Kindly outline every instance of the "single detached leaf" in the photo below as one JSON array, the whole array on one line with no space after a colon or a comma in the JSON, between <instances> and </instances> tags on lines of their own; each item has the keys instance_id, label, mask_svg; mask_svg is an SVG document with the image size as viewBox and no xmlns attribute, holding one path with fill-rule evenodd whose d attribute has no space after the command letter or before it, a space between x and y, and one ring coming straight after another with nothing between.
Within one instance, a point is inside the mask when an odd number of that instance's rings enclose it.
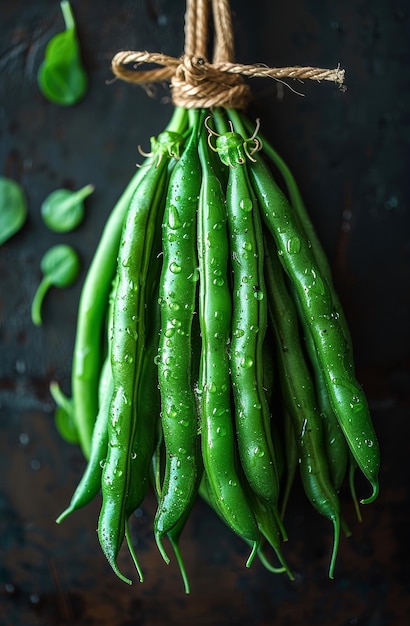
<instances>
[{"instance_id":1,"label":"single detached leaf","mask_svg":"<svg viewBox=\"0 0 410 626\"><path fill-rule=\"evenodd\" d=\"M78 433L73 416L73 403L62 391L57 382L53 381L50 385L50 392L57 405L55 413L55 426L61 437L69 443L75 444L79 443Z\"/></svg>"},{"instance_id":2,"label":"single detached leaf","mask_svg":"<svg viewBox=\"0 0 410 626\"><path fill-rule=\"evenodd\" d=\"M74 18L69 0L63 0L60 4L64 19L66 30L53 36L46 47L44 59L38 71L38 83L40 90L46 99L56 104L70 106L81 100L87 91L88 83L88 77L82 63Z\"/></svg>"},{"instance_id":3,"label":"single detached leaf","mask_svg":"<svg viewBox=\"0 0 410 626\"><path fill-rule=\"evenodd\" d=\"M8 178L0 177L0 246L4 243L22 228L27 218L27 201L22 187L14 181Z\"/></svg>"},{"instance_id":4,"label":"single detached leaf","mask_svg":"<svg viewBox=\"0 0 410 626\"><path fill-rule=\"evenodd\" d=\"M88 185L76 191L64 189L58 189L52 192L43 202L41 206L41 213L44 222L49 229L58 232L67 232L72 230L78 226L83 220L85 212L84 205L84 201L94 190L94 185Z\"/></svg>"},{"instance_id":5,"label":"single detached leaf","mask_svg":"<svg viewBox=\"0 0 410 626\"><path fill-rule=\"evenodd\" d=\"M60 436L67 442L73 444L78 444L79 442L78 434L76 429L72 415L66 411L63 407L57 407L55 413L55 426Z\"/></svg>"},{"instance_id":6,"label":"single detached leaf","mask_svg":"<svg viewBox=\"0 0 410 626\"><path fill-rule=\"evenodd\" d=\"M43 278L38 287L34 296L31 309L31 315L33 323L39 327L42 323L41 308L45 295L52 286L61 288L68 287L75 281L79 274L81 266L80 260L76 251L70 246L63 244L58 244L47 251L41 260L40 266L43 274Z\"/></svg>"}]
</instances>

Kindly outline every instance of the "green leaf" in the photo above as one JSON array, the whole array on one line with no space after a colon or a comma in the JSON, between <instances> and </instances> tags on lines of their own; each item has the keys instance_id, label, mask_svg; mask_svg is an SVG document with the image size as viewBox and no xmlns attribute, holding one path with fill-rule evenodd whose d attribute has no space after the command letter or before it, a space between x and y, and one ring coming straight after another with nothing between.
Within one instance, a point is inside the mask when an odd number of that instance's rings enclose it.
<instances>
[{"instance_id":1,"label":"green leaf","mask_svg":"<svg viewBox=\"0 0 410 626\"><path fill-rule=\"evenodd\" d=\"M63 0L61 4L66 30L53 36L46 47L44 59L38 70L38 83L40 90L46 99L56 104L68 106L75 104L83 98L88 88L88 77L82 64L79 45L77 37L74 18L70 4L67 0Z\"/></svg>"},{"instance_id":2,"label":"green leaf","mask_svg":"<svg viewBox=\"0 0 410 626\"><path fill-rule=\"evenodd\" d=\"M23 189L19 184L12 180L4 177L0 177L0 246L4 243L11 237L20 230L26 221L28 212L26 198Z\"/></svg>"},{"instance_id":3,"label":"green leaf","mask_svg":"<svg viewBox=\"0 0 410 626\"><path fill-rule=\"evenodd\" d=\"M41 212L44 223L51 230L58 232L67 232L72 230L78 226L83 220L85 212L84 205L84 201L94 190L94 185L88 185L76 191L64 189L57 189L47 196L41 206Z\"/></svg>"},{"instance_id":4,"label":"green leaf","mask_svg":"<svg viewBox=\"0 0 410 626\"><path fill-rule=\"evenodd\" d=\"M65 396L57 382L53 381L50 385L50 392L57 405L55 413L55 426L61 437L69 443L78 444L79 442L78 434L73 416L73 404L71 400Z\"/></svg>"},{"instance_id":5,"label":"green leaf","mask_svg":"<svg viewBox=\"0 0 410 626\"><path fill-rule=\"evenodd\" d=\"M74 444L78 444L79 440L78 435L73 418L71 414L67 413L65 409L61 407L57 407L55 413L55 425L58 432L63 439L69 443Z\"/></svg>"},{"instance_id":6,"label":"green leaf","mask_svg":"<svg viewBox=\"0 0 410 626\"><path fill-rule=\"evenodd\" d=\"M40 327L42 323L41 309L44 298L49 289L54 286L61 288L68 287L75 281L79 274L81 266L80 260L76 251L70 246L63 244L58 244L49 249L42 258L40 265L43 274L43 278L40 283L34 296L31 309L31 315L33 323Z\"/></svg>"}]
</instances>

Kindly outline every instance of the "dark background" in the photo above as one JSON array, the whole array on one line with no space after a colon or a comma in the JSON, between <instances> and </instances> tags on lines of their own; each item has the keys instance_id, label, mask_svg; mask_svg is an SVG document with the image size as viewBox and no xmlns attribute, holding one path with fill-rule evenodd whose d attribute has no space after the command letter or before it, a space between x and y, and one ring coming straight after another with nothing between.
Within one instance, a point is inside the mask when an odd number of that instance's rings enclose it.
<instances>
[{"instance_id":1,"label":"dark background","mask_svg":"<svg viewBox=\"0 0 410 626\"><path fill-rule=\"evenodd\" d=\"M183 0L72 1L90 86L86 98L75 107L63 108L46 102L37 89L36 74L47 40L63 26L58 1L0 1L0 174L13 178L24 186L29 204L29 218L22 231L0 249L0 623L10 626L93 624L101 626L208 624L215 626L233 624L280 624L396 626L406 625L410 608L409 409L409 323L410 249L409 227L410 105L410 5L406 0L292 0L285 2L232 0L237 60L246 63L262 62L272 66L295 65L342 66L346 71L347 92L342 93L332 84L291 84L302 96L270 80L252 82L254 101L248 115L262 118L262 129L295 173L315 226L332 263L336 283L349 320L354 341L358 376L367 393L382 451L381 494L375 503L363 509L363 523L357 523L347 488L341 494L345 515L354 533L350 539L342 538L335 580L326 578L332 531L328 522L316 514L297 491L292 495L287 522L289 541L283 551L296 572L296 582L267 573L256 561L250 570L245 569L246 547L200 502L195 508L181 543L193 591L186 597L175 565L162 563L151 534L154 503L150 496L133 523L146 582L129 587L118 581L101 554L96 535L98 501L56 527L54 519L66 505L85 465L78 448L62 441L55 430L48 381L58 379L67 393L70 389L70 367L78 299L84 274L72 289L50 291L44 306L44 327L35 329L30 322L30 303L40 278L39 261L44 252L54 243L65 242L76 246L87 268L110 209L129 180L139 159L135 146L149 147L149 137L163 130L172 110L167 89L159 86L153 99L144 90L112 79L109 59L121 48L156 51L178 56L183 51ZM97 187L87 202L87 218L76 232L60 236L47 230L40 220L39 204L55 187L77 188L91 182ZM125 552L121 562L128 573L133 571Z\"/></svg>"}]
</instances>

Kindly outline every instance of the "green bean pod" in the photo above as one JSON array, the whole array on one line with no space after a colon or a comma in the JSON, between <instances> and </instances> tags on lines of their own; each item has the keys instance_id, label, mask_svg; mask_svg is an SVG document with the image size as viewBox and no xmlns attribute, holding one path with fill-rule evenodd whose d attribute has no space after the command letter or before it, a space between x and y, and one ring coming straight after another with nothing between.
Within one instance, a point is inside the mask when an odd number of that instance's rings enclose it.
<instances>
[{"instance_id":1,"label":"green bean pod","mask_svg":"<svg viewBox=\"0 0 410 626\"><path fill-rule=\"evenodd\" d=\"M68 515L91 502L101 489L101 482L102 470L107 453L108 441L108 425L110 406L113 390L113 383L110 358L110 351L113 317L113 310L117 281L114 279L109 299L109 305L107 315L107 326L106 333L107 353L101 371L98 387L98 397L99 407L92 435L90 455L85 470L66 510L61 513L56 522L61 523Z\"/></svg>"},{"instance_id":2,"label":"green bean pod","mask_svg":"<svg viewBox=\"0 0 410 626\"><path fill-rule=\"evenodd\" d=\"M110 287L115 274L118 249L125 215L129 207L130 200L142 177L142 169L135 173L128 186L115 206L107 222L90 266L82 289L79 306L72 369L72 394L74 410L73 412L84 456L88 459L91 451L91 435L98 410L98 381L100 373L99 364L102 358L102 344L101 340L106 313Z\"/></svg>"},{"instance_id":3,"label":"green bean pod","mask_svg":"<svg viewBox=\"0 0 410 626\"><path fill-rule=\"evenodd\" d=\"M352 359L348 344L336 310L328 282L318 267L308 242L299 228L291 207L283 194L273 180L269 171L260 158L254 162L249 162L248 167L255 192L257 196L266 225L275 240L281 262L293 285L303 313L305 322L310 331L316 350L318 362L324 374L331 404L351 450L361 470L372 486L372 494L363 503L372 502L377 496L379 487L378 478L380 459L379 447L371 419L366 397L354 374Z\"/></svg>"},{"instance_id":4,"label":"green bean pod","mask_svg":"<svg viewBox=\"0 0 410 626\"><path fill-rule=\"evenodd\" d=\"M258 137L261 143L263 152L278 170L284 181L288 197L299 225L310 245L317 264L329 285L334 306L339 316L339 321L352 354L352 342L346 318L336 291L333 285L333 279L330 266L325 252L316 233L305 206L297 184L289 168L265 137L258 133ZM315 375L315 384L318 402L325 427L325 445L330 465L331 476L335 490L339 490L346 474L348 459L348 445L330 403L325 384L322 371L317 361L315 349L308 330L305 324L305 329L307 345ZM245 129L249 132L253 132L253 128L247 117L241 114L240 119ZM232 118L238 122L238 116L236 112Z\"/></svg>"},{"instance_id":5,"label":"green bean pod","mask_svg":"<svg viewBox=\"0 0 410 626\"><path fill-rule=\"evenodd\" d=\"M352 342L346 319L339 299L333 284L332 272L325 252L316 233L305 206L297 184L288 166L265 138L261 138L264 152L276 167L282 176L285 183L288 196L299 224L310 244L316 262L329 284L334 305L342 325L345 337L348 342L350 351L352 352ZM314 346L309 332L305 327L307 345L315 375L315 385L318 403L325 427L325 445L330 467L331 479L337 492L340 488L346 475L348 460L348 447L344 436L330 403L322 370L318 364ZM249 123L244 119L246 129L251 130Z\"/></svg>"},{"instance_id":6,"label":"green bean pod","mask_svg":"<svg viewBox=\"0 0 410 626\"><path fill-rule=\"evenodd\" d=\"M282 268L276 255L272 250L274 244L268 242L266 246L267 253L266 274L269 293L270 318L278 347L278 363L285 406L292 419L299 453L299 469L305 492L314 507L323 515L332 521L334 528L334 544L328 577L333 577L340 535L340 503L330 479L330 473L324 450L322 422L317 406L313 382L303 355L302 343L299 332L298 315L292 298L287 290Z\"/></svg>"},{"instance_id":7,"label":"green bean pod","mask_svg":"<svg viewBox=\"0 0 410 626\"><path fill-rule=\"evenodd\" d=\"M342 325L346 340L349 344L349 348L352 353L352 342L346 318L337 293L333 285L333 279L330 265L322 245L317 235L302 198L300 191L293 175L288 166L267 140L259 133L257 135L261 142L263 154L265 154L275 166L280 173L285 184L289 201L294 211L295 218L298 220L299 226L304 233L306 238L310 243L311 249L317 263L323 275L327 280L331 289L331 294L335 308L339 315L340 324ZM244 126L249 132L253 132L253 128L245 116L241 116Z\"/></svg>"},{"instance_id":8,"label":"green bean pod","mask_svg":"<svg viewBox=\"0 0 410 626\"><path fill-rule=\"evenodd\" d=\"M168 189L163 225L163 267L160 284L161 328L159 349L158 372L161 396L161 420L166 451L165 475L160 500L154 521L154 532L158 547L164 559L169 561L162 544L162 537L169 532L192 506L196 495L199 445L198 423L192 377L192 326L195 309L198 277L196 245L196 225L201 173L198 152L198 141L200 124L203 117L200 111L192 111L193 127L188 143L172 172Z\"/></svg>"},{"instance_id":9,"label":"green bean pod","mask_svg":"<svg viewBox=\"0 0 410 626\"><path fill-rule=\"evenodd\" d=\"M153 242L158 206L158 189L163 188L169 157L161 153L161 158L145 174L132 200L126 217L119 251L117 269L118 283L114 307L111 361L114 387L110 410L108 453L102 476L102 491L103 499L98 526L98 535L103 552L114 571L123 582L132 583L120 571L116 562L118 553L128 528L127 500L129 495L134 439L139 426L135 409L142 366L142 358L145 341L145 294L147 275Z\"/></svg>"},{"instance_id":10,"label":"green bean pod","mask_svg":"<svg viewBox=\"0 0 410 626\"><path fill-rule=\"evenodd\" d=\"M171 152L175 149L168 133L183 131L186 121L186 110L177 107L163 136L166 143L162 143L160 135L153 146L153 155L147 159L143 166L137 170L113 209L104 228L83 285L78 309L76 335L73 355L72 372L72 396L74 408L74 417L83 453L86 458L90 456L91 437L98 409L98 381L103 357L101 351L103 330L111 285L116 271L117 258L124 220L129 208L131 200L139 185L143 180L150 164L155 163L165 147Z\"/></svg>"},{"instance_id":11,"label":"green bean pod","mask_svg":"<svg viewBox=\"0 0 410 626\"><path fill-rule=\"evenodd\" d=\"M169 165L164 181L157 189L154 202L157 206L153 241L146 278L144 313L145 342L141 359L141 370L137 385L135 409L137 418L131 457L130 476L130 490L127 501L127 511L130 516L141 504L145 496L150 480L150 471L153 455L158 443L160 414L161 410L160 397L158 386L158 370L156 362L158 353L159 337L161 325L160 307L158 302L159 294L159 283L162 266L162 254L161 227L165 205L166 191L170 173ZM176 161L172 160L171 165Z\"/></svg>"},{"instance_id":12,"label":"green bean pod","mask_svg":"<svg viewBox=\"0 0 410 626\"><path fill-rule=\"evenodd\" d=\"M265 139L263 139L264 150L278 169L284 179L290 202L301 227L310 245L317 264L329 284L334 306L339 316L339 320L342 326L344 335L348 343L350 352L352 353L352 343L350 333L343 309L333 284L333 279L328 259L316 233L308 214L296 182L288 167L283 160ZM309 332L307 330L306 338L315 376L315 385L318 403L325 427L325 443L326 451L329 462L331 478L337 492L340 488L346 475L348 460L348 445L330 403L322 370L318 364L314 346Z\"/></svg>"},{"instance_id":13,"label":"green bean pod","mask_svg":"<svg viewBox=\"0 0 410 626\"><path fill-rule=\"evenodd\" d=\"M310 355L313 368L317 401L324 428L324 446L329 465L330 476L335 490L339 491L345 478L347 472L349 455L349 449L342 430L332 407L326 387L325 378L322 370L318 364L314 346L309 330L306 328L305 338L308 351Z\"/></svg>"},{"instance_id":14,"label":"green bean pod","mask_svg":"<svg viewBox=\"0 0 410 626\"><path fill-rule=\"evenodd\" d=\"M126 502L125 514L126 520L126 539L130 553L142 581L143 577L131 539L129 528L129 518L143 503L150 483L152 458L159 443L159 427L161 407L158 385L158 369L156 363L158 348L160 328L160 309L158 301L159 289L159 278L162 266L160 229L158 227L162 222L165 199L165 192L169 174L169 170L165 177L165 182L157 188L155 201L158 205L153 245L147 273L144 311L145 323L145 340L141 363L140 377L137 383L136 399L134 408L135 414L135 428L131 454L129 486Z\"/></svg>"},{"instance_id":15,"label":"green bean pod","mask_svg":"<svg viewBox=\"0 0 410 626\"><path fill-rule=\"evenodd\" d=\"M110 359L107 357L102 369L101 376L105 389L94 426L90 450L90 455L85 469L80 481L75 490L68 507L60 514L56 521L57 523L61 523L68 515L90 503L97 495L101 488L101 484L102 468L107 454L108 438L108 423L110 406L113 388Z\"/></svg>"},{"instance_id":16,"label":"green bean pod","mask_svg":"<svg viewBox=\"0 0 410 626\"><path fill-rule=\"evenodd\" d=\"M218 137L216 141L216 148L222 161L229 165L229 175L226 195L231 262L233 277L233 302L231 344L230 353L231 379L234 399L236 428L239 452L246 479L257 495L270 503L276 512L279 495L279 480L270 432L269 411L263 387L262 354L263 340L266 328L267 304L263 273L260 268L263 262L257 236L258 228L256 222L258 209L248 178L245 164L246 158L243 146L244 140L235 133L227 133Z\"/></svg>"},{"instance_id":17,"label":"green bean pod","mask_svg":"<svg viewBox=\"0 0 410 626\"><path fill-rule=\"evenodd\" d=\"M231 391L228 350L230 341L232 305L228 277L229 244L227 232L225 198L220 182L211 162L206 139L202 133L200 140L200 158L202 166L202 181L198 214L198 251L200 280L199 315L202 340L200 379L199 384L201 441L203 462L213 500L226 524L237 534L251 543L253 555L261 539L256 520L249 504L236 468L236 444L231 411Z\"/></svg>"},{"instance_id":18,"label":"green bean pod","mask_svg":"<svg viewBox=\"0 0 410 626\"><path fill-rule=\"evenodd\" d=\"M299 459L299 455L296 440L295 432L292 420L288 410L284 406L283 410L284 416L283 430L285 455L285 463L286 469L282 495L281 500L281 506L280 510L281 518L284 519L286 510L290 495L298 469Z\"/></svg>"}]
</instances>

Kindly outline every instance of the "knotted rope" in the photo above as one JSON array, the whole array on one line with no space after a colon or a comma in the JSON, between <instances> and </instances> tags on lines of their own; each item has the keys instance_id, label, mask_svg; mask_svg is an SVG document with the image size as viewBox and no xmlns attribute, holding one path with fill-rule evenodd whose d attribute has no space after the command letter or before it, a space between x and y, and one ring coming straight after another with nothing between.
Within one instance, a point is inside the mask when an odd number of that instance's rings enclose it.
<instances>
[{"instance_id":1,"label":"knotted rope","mask_svg":"<svg viewBox=\"0 0 410 626\"><path fill-rule=\"evenodd\" d=\"M230 9L228 0L187 0L187 7L185 17L185 38L184 53L180 58L144 51L120 51L112 58L112 71L117 78L136 84L146 84L170 80L173 105L188 108L210 108L215 106L240 109L246 108L251 96L250 89L243 77L258 78L273 78L281 81L288 78L302 80L331 81L342 86L344 81L344 69L325 69L313 67L292 67L272 68L262 65L246 65L233 62L234 55L233 32ZM207 43L209 5L211 1L214 26L214 51L212 63L208 62L206 53ZM161 66L151 70L138 70L143 63L152 63Z\"/></svg>"}]
</instances>

